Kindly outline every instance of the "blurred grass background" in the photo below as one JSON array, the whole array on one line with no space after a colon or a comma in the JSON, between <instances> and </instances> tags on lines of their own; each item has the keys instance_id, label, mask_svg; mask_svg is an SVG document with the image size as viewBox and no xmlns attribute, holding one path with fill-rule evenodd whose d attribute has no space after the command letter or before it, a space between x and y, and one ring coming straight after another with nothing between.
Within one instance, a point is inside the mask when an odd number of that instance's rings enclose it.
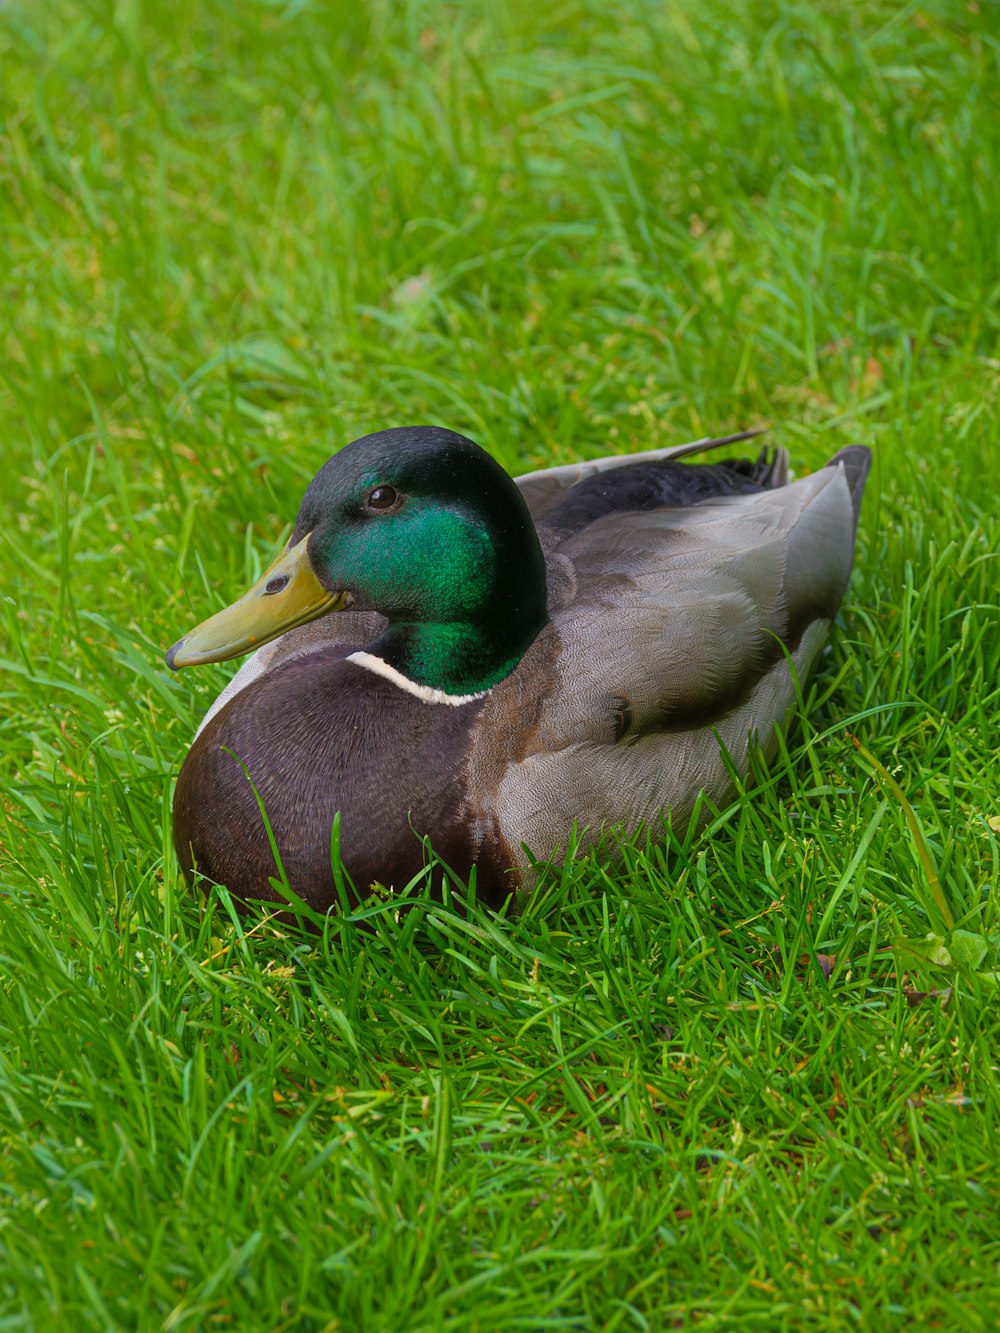
<instances>
[{"instance_id":1,"label":"blurred grass background","mask_svg":"<svg viewBox=\"0 0 1000 1333\"><path fill-rule=\"evenodd\" d=\"M936 926L906 822L850 748L851 729L893 770L916 807L956 919L996 947L1000 794L997 396L1000 380L1000 8L996 3L590 3L175 3L11 3L0 7L0 435L4 625L0 663L0 1327L350 1329L995 1327L1000 1307L997 1231L997 1017L995 992L968 976L904 978L887 946ZM182 889L169 843L169 788L197 720L227 671L169 680L161 648L255 577L288 529L305 483L332 450L365 431L428 420L468 433L514 471L768 422L804 471L852 440L876 450L853 589L787 756L699 838L639 846L617 870L575 866L511 922L426 904L399 922L383 911L373 935L340 921L325 938L244 932Z\"/></svg>"}]
</instances>

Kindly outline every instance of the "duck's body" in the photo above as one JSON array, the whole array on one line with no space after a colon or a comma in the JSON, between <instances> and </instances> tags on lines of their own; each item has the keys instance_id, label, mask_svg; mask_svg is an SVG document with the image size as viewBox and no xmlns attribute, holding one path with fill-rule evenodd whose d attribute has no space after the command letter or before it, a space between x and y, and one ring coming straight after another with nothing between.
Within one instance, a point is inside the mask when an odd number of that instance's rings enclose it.
<instances>
[{"instance_id":1,"label":"duck's body","mask_svg":"<svg viewBox=\"0 0 1000 1333\"><path fill-rule=\"evenodd\" d=\"M559 856L575 823L585 843L612 828L636 829L669 811L676 825L686 824L701 790L718 803L732 792L728 763L745 769L752 734L767 751L821 645L848 581L869 451L851 447L810 477L787 484L783 454L771 463L683 465L670 450L531 474L514 485L476 446L444 430L421 428L365 438L333 458L307 493L290 547L329 604L357 607L287 630L248 661L213 706L182 768L175 799L175 837L181 862L247 898L275 899L276 863L257 800L262 801L291 887L319 911L336 904L330 829L339 812L342 862L359 899L376 883L400 889L422 870L424 836L459 875L476 870L479 897L495 904L526 883L530 857ZM240 652L216 624L235 614L224 612L206 625L171 650L174 665ZM253 613L287 586L290 554L276 564L254 592ZM397 554L394 542L407 523L421 546ZM359 508L358 494L381 501L391 492L395 509ZM479 542L474 515L482 505L487 538ZM412 574L428 541L435 545L424 569ZM414 585L396 599L387 592L403 579ZM474 605L470 586L495 582ZM393 447L409 456L394 472ZM459 497L466 469L472 500Z\"/></svg>"}]
</instances>

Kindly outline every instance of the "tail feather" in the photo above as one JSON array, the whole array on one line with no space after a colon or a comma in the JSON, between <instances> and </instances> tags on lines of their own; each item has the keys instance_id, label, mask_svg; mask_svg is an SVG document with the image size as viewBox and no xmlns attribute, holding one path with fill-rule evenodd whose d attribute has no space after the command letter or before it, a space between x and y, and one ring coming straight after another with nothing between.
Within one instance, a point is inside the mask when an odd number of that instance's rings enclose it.
<instances>
[{"instance_id":1,"label":"tail feather","mask_svg":"<svg viewBox=\"0 0 1000 1333\"><path fill-rule=\"evenodd\" d=\"M777 489L787 484L789 477L789 455L787 449L779 446L771 450L764 447L753 464L751 473L753 480L767 489Z\"/></svg>"},{"instance_id":2,"label":"tail feather","mask_svg":"<svg viewBox=\"0 0 1000 1333\"><path fill-rule=\"evenodd\" d=\"M867 446L851 445L840 450L831 459L827 466L832 467L843 464L852 501L855 525L857 527L865 485L872 461L872 452Z\"/></svg>"}]
</instances>

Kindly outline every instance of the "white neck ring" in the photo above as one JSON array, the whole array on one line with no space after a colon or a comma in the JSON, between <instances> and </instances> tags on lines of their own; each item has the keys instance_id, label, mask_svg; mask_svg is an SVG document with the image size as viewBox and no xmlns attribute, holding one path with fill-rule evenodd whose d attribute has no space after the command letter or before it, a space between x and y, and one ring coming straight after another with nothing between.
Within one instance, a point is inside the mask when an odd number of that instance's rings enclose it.
<instances>
[{"instance_id":1,"label":"white neck ring","mask_svg":"<svg viewBox=\"0 0 1000 1333\"><path fill-rule=\"evenodd\" d=\"M364 651L358 651L348 655L347 660L391 682L399 688L421 700L425 704L443 704L449 706L460 706L484 698L490 690L458 695L448 693L440 689L420 684L410 679L379 657Z\"/></svg>"}]
</instances>

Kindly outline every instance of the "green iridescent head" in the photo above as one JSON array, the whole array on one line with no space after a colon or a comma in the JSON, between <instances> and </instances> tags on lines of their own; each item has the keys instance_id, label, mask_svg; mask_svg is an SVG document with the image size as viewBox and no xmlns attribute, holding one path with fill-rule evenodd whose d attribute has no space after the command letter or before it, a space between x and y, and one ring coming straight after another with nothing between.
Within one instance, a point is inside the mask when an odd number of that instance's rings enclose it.
<instances>
[{"instance_id":1,"label":"green iridescent head","mask_svg":"<svg viewBox=\"0 0 1000 1333\"><path fill-rule=\"evenodd\" d=\"M483 450L459 434L435 427L390 429L355 441L330 459L314 478L304 496L289 547L244 598L185 637L167 653L168 664L177 667L236 656L307 620L346 607L379 612L389 620L386 630L367 650L416 683L457 695L487 689L512 671L546 620L546 571L536 532L520 491L502 468Z\"/></svg>"}]
</instances>

